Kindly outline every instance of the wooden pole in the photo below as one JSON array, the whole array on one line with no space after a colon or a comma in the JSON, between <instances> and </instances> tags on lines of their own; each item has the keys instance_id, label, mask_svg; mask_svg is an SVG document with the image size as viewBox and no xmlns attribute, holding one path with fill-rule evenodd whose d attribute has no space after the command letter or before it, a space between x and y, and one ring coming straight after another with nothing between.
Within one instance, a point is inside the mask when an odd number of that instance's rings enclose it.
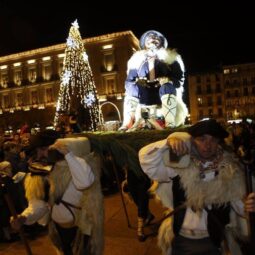
<instances>
[{"instance_id":1,"label":"wooden pole","mask_svg":"<svg viewBox=\"0 0 255 255\"><path fill-rule=\"evenodd\" d=\"M249 230L248 228L249 234L249 249L248 253L251 254L255 254L255 214L254 212L250 212L248 215L248 223ZM245 175L246 187L246 191L247 195L253 192L252 181L252 171L254 166L253 166L251 161L249 161L243 160L243 161L245 168Z\"/></svg>"},{"instance_id":2,"label":"wooden pole","mask_svg":"<svg viewBox=\"0 0 255 255\"><path fill-rule=\"evenodd\" d=\"M114 173L117 181L120 194L124 210L127 221L128 227L131 228L130 220L129 219L127 210L125 202L123 195L120 181L116 166L114 159L111 153L110 155L110 159L112 163Z\"/></svg>"}]
</instances>

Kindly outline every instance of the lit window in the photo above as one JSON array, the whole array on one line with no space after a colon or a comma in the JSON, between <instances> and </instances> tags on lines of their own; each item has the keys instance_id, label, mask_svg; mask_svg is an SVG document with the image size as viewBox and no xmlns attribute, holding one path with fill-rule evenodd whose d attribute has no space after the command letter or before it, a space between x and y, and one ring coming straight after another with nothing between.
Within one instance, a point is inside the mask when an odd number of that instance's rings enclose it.
<instances>
[{"instance_id":1,"label":"lit window","mask_svg":"<svg viewBox=\"0 0 255 255\"><path fill-rule=\"evenodd\" d=\"M115 63L114 56L113 54L105 54L104 57L104 66L106 70L110 72L111 71L113 71L114 67L114 61Z\"/></svg>"},{"instance_id":2,"label":"lit window","mask_svg":"<svg viewBox=\"0 0 255 255\"><path fill-rule=\"evenodd\" d=\"M9 95L4 95L3 100L4 104L4 108L9 108L10 106L10 104Z\"/></svg>"},{"instance_id":3,"label":"lit window","mask_svg":"<svg viewBox=\"0 0 255 255\"><path fill-rule=\"evenodd\" d=\"M106 45L102 46L102 48L105 50L114 48L113 47L113 45L111 44Z\"/></svg>"},{"instance_id":4,"label":"lit window","mask_svg":"<svg viewBox=\"0 0 255 255\"><path fill-rule=\"evenodd\" d=\"M43 76L44 80L50 80L51 76L51 66L50 65L47 65L43 66Z\"/></svg>"},{"instance_id":5,"label":"lit window","mask_svg":"<svg viewBox=\"0 0 255 255\"><path fill-rule=\"evenodd\" d=\"M64 58L65 54L66 53L60 53L62 54L58 54L58 58Z\"/></svg>"},{"instance_id":6,"label":"lit window","mask_svg":"<svg viewBox=\"0 0 255 255\"><path fill-rule=\"evenodd\" d=\"M20 85L21 85L22 79L22 74L21 70L16 70L14 73L14 80L15 84Z\"/></svg>"},{"instance_id":7,"label":"lit window","mask_svg":"<svg viewBox=\"0 0 255 255\"><path fill-rule=\"evenodd\" d=\"M63 62L59 62L59 67L58 72L59 76L61 76L63 69L63 65L64 67Z\"/></svg>"},{"instance_id":8,"label":"lit window","mask_svg":"<svg viewBox=\"0 0 255 255\"><path fill-rule=\"evenodd\" d=\"M16 103L15 101L16 106L22 106L23 102L23 100L22 93L17 93L16 98Z\"/></svg>"},{"instance_id":9,"label":"lit window","mask_svg":"<svg viewBox=\"0 0 255 255\"><path fill-rule=\"evenodd\" d=\"M52 88L47 88L46 91L46 102L48 103L49 102L53 102L53 93Z\"/></svg>"},{"instance_id":10,"label":"lit window","mask_svg":"<svg viewBox=\"0 0 255 255\"><path fill-rule=\"evenodd\" d=\"M7 69L7 65L3 65L1 66L0 67L1 70Z\"/></svg>"},{"instance_id":11,"label":"lit window","mask_svg":"<svg viewBox=\"0 0 255 255\"><path fill-rule=\"evenodd\" d=\"M1 87L6 88L7 88L8 84L8 78L7 73L2 73L1 76Z\"/></svg>"},{"instance_id":12,"label":"lit window","mask_svg":"<svg viewBox=\"0 0 255 255\"><path fill-rule=\"evenodd\" d=\"M38 95L37 91L32 91L31 94L32 104L37 104L38 102Z\"/></svg>"},{"instance_id":13,"label":"lit window","mask_svg":"<svg viewBox=\"0 0 255 255\"><path fill-rule=\"evenodd\" d=\"M45 56L47 57L43 57L42 60L44 61L48 61L52 58L49 56Z\"/></svg>"},{"instance_id":14,"label":"lit window","mask_svg":"<svg viewBox=\"0 0 255 255\"><path fill-rule=\"evenodd\" d=\"M108 100L107 99L106 95L102 95L100 96L99 97L99 102L103 102Z\"/></svg>"},{"instance_id":15,"label":"lit window","mask_svg":"<svg viewBox=\"0 0 255 255\"><path fill-rule=\"evenodd\" d=\"M37 76L35 68L31 68L33 69L29 69L28 76L29 81L33 83L37 80L36 79Z\"/></svg>"},{"instance_id":16,"label":"lit window","mask_svg":"<svg viewBox=\"0 0 255 255\"><path fill-rule=\"evenodd\" d=\"M115 83L114 79L107 79L107 89L108 93L114 93L115 91Z\"/></svg>"},{"instance_id":17,"label":"lit window","mask_svg":"<svg viewBox=\"0 0 255 255\"><path fill-rule=\"evenodd\" d=\"M201 106L203 103L202 98L200 97L197 98L198 104L199 105Z\"/></svg>"},{"instance_id":18,"label":"lit window","mask_svg":"<svg viewBox=\"0 0 255 255\"><path fill-rule=\"evenodd\" d=\"M34 64L35 63L35 59L30 59L32 60L28 60L27 63L30 64Z\"/></svg>"}]
</instances>

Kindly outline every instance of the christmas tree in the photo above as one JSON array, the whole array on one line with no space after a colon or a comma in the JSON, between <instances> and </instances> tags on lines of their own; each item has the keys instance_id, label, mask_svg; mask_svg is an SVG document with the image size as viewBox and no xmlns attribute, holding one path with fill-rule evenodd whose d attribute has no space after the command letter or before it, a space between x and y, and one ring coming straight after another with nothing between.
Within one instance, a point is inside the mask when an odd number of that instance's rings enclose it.
<instances>
[{"instance_id":1,"label":"christmas tree","mask_svg":"<svg viewBox=\"0 0 255 255\"><path fill-rule=\"evenodd\" d=\"M75 115L78 123L82 130L91 131L95 131L98 129L99 119L99 104L95 85L92 72L88 60L88 56L85 50L79 30L79 26L76 19L71 26L67 40L63 65L63 71L62 71L60 87L56 109L55 119L54 122L55 126L59 125L60 115Z\"/></svg>"}]
</instances>

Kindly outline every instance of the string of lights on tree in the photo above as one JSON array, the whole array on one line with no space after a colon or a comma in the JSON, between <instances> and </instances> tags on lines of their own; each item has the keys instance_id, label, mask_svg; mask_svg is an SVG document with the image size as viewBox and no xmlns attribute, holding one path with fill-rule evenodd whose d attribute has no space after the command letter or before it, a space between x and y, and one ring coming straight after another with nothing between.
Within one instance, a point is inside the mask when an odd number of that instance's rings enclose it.
<instances>
[{"instance_id":1,"label":"string of lights on tree","mask_svg":"<svg viewBox=\"0 0 255 255\"><path fill-rule=\"evenodd\" d=\"M66 44L65 54L58 98L54 123L55 127L59 123L60 115L63 114L77 114L75 115L84 114L83 119L84 119L83 123L78 123L83 125L82 129L88 131L96 131L98 127L100 115L99 114L99 104L94 79L88 60L88 56L85 50L79 30L79 26L77 20L74 20L70 29Z\"/></svg>"}]
</instances>

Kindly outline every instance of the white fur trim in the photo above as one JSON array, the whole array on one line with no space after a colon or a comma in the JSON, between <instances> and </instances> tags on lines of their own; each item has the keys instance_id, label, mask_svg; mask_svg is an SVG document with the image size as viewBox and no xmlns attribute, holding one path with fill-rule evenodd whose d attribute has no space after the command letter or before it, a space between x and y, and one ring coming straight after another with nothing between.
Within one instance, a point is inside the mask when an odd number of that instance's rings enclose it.
<instances>
[{"instance_id":1,"label":"white fur trim","mask_svg":"<svg viewBox=\"0 0 255 255\"><path fill-rule=\"evenodd\" d=\"M168 218L164 220L159 229L158 236L158 246L161 248L162 252L163 255L170 255L171 253L171 243L174 236L173 229L173 219L172 217L168 217Z\"/></svg>"},{"instance_id":2,"label":"white fur trim","mask_svg":"<svg viewBox=\"0 0 255 255\"><path fill-rule=\"evenodd\" d=\"M174 50L161 48L157 51L157 55L158 59L170 65L176 61L179 63L183 71L184 71L184 65L181 56ZM146 50L141 50L136 52L135 52L129 60L128 63L127 74L130 70L131 69L139 69L141 66L146 60Z\"/></svg>"}]
</instances>

